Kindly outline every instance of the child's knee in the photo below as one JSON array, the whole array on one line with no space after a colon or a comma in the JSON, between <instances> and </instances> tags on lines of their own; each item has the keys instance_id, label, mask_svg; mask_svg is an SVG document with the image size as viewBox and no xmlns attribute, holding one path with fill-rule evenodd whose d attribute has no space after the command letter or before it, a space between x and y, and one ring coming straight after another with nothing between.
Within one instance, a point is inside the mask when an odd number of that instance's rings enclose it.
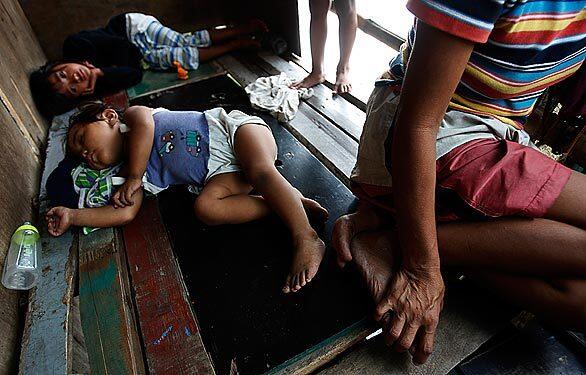
<instances>
[{"instance_id":1,"label":"child's knee","mask_svg":"<svg viewBox=\"0 0 586 375\"><path fill-rule=\"evenodd\" d=\"M209 226L218 225L222 224L222 216L221 206L217 203L220 203L218 199L211 196L205 195L200 195L195 201L193 206L195 214L198 220Z\"/></svg>"}]
</instances>

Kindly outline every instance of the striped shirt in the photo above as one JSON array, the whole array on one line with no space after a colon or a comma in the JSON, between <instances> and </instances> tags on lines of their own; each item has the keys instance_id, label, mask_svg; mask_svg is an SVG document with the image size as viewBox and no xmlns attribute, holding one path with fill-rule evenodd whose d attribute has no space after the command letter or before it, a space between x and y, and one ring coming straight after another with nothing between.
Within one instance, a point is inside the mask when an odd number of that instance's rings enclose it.
<instances>
[{"instance_id":1,"label":"striped shirt","mask_svg":"<svg viewBox=\"0 0 586 375\"><path fill-rule=\"evenodd\" d=\"M586 57L586 0L563 1L547 0L409 0L407 7L420 21L450 34L476 43L463 75L450 103L450 108L480 115L493 117L521 129L526 118L531 112L538 98L545 89L577 72ZM396 76L402 76L415 38L414 27L399 54L391 63L391 72Z\"/></svg>"}]
</instances>

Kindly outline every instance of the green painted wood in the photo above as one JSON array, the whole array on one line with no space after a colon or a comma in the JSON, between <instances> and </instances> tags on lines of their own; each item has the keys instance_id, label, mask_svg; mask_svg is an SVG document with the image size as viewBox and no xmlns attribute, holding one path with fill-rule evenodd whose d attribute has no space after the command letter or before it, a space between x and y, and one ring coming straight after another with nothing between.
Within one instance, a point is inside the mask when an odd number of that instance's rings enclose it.
<instances>
[{"instance_id":1,"label":"green painted wood","mask_svg":"<svg viewBox=\"0 0 586 375\"><path fill-rule=\"evenodd\" d=\"M197 70L193 70L189 71L189 79L185 80L178 79L176 72L145 70L142 81L138 84L128 89L127 92L130 99L138 98L142 96L156 93L161 91L196 82L225 74L225 71L218 64L213 61L200 64Z\"/></svg>"},{"instance_id":2,"label":"green painted wood","mask_svg":"<svg viewBox=\"0 0 586 375\"><path fill-rule=\"evenodd\" d=\"M303 374L308 374L312 373L335 358L355 344L363 340L372 332L376 331L377 327L371 319L364 318L336 334L308 349L267 372L266 375Z\"/></svg>"},{"instance_id":3,"label":"green painted wood","mask_svg":"<svg viewBox=\"0 0 586 375\"><path fill-rule=\"evenodd\" d=\"M126 263L122 253L119 249L120 243L114 229L106 228L80 237L79 252L79 291L81 320L92 373L123 374L141 374L145 373L142 353L129 291L126 270Z\"/></svg>"}]
</instances>

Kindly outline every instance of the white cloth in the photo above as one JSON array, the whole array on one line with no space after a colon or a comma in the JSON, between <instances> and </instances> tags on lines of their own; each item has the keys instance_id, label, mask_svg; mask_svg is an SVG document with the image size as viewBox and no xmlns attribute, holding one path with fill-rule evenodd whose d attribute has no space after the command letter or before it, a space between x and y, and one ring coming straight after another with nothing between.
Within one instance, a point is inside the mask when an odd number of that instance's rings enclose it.
<instances>
[{"instance_id":1,"label":"white cloth","mask_svg":"<svg viewBox=\"0 0 586 375\"><path fill-rule=\"evenodd\" d=\"M251 104L254 108L267 111L280 122L287 122L294 118L300 103L300 99L306 99L313 96L313 89L309 88L293 89L289 87L293 82L284 72L279 75L259 78L254 82L246 86L245 90L249 96Z\"/></svg>"}]
</instances>

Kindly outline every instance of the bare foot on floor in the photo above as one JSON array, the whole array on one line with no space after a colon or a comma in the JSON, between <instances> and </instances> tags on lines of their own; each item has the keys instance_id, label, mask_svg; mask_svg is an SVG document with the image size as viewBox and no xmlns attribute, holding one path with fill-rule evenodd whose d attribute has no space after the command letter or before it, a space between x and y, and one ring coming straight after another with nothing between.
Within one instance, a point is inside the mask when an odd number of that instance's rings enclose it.
<instances>
[{"instance_id":1,"label":"bare foot on floor","mask_svg":"<svg viewBox=\"0 0 586 375\"><path fill-rule=\"evenodd\" d=\"M391 224L382 217L368 203L360 203L358 210L354 213L342 216L335 222L332 234L332 246L336 253L338 263L341 268L348 262L352 260L351 245L353 238L362 231L371 230L376 230L380 228L384 225L390 228Z\"/></svg>"},{"instance_id":2,"label":"bare foot on floor","mask_svg":"<svg viewBox=\"0 0 586 375\"><path fill-rule=\"evenodd\" d=\"M324 82L325 80L325 76L323 73L315 72L312 71L309 75L302 80L294 83L289 87L296 89L305 88L309 88L317 85Z\"/></svg>"},{"instance_id":3,"label":"bare foot on floor","mask_svg":"<svg viewBox=\"0 0 586 375\"><path fill-rule=\"evenodd\" d=\"M383 295L388 283L390 282L393 271L394 264L393 245L395 240L390 230L378 230L380 231L363 232L359 234L352 240L351 247L352 256L357 268L366 284L369 291L375 303L379 302Z\"/></svg>"},{"instance_id":4,"label":"bare foot on floor","mask_svg":"<svg viewBox=\"0 0 586 375\"><path fill-rule=\"evenodd\" d=\"M328 211L316 201L302 196L301 199L302 204L310 220L315 220L320 222L324 222L328 219L329 215Z\"/></svg>"},{"instance_id":5,"label":"bare foot on floor","mask_svg":"<svg viewBox=\"0 0 586 375\"><path fill-rule=\"evenodd\" d=\"M295 252L289 274L282 289L283 293L296 292L312 280L316 274L325 252L325 243L318 237L317 233L314 232L306 236L302 236L294 239L294 252Z\"/></svg>"},{"instance_id":6,"label":"bare foot on floor","mask_svg":"<svg viewBox=\"0 0 586 375\"><path fill-rule=\"evenodd\" d=\"M336 76L336 81L333 90L333 94L341 94L350 92L352 88L350 81L349 72L349 68L338 69Z\"/></svg>"}]
</instances>

